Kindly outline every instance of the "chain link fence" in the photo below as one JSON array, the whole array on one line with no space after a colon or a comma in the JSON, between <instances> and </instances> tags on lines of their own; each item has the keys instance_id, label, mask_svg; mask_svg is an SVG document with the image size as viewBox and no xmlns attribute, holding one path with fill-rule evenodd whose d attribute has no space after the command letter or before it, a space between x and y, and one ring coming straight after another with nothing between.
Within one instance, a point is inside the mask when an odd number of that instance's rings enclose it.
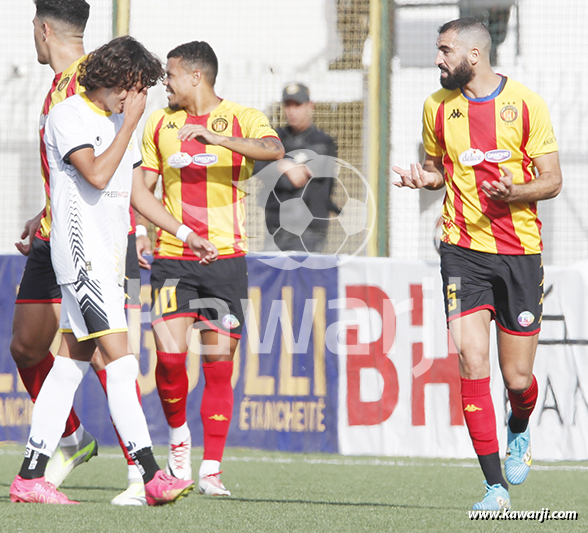
<instances>
[{"instance_id":1,"label":"chain link fence","mask_svg":"<svg viewBox=\"0 0 588 533\"><path fill-rule=\"evenodd\" d=\"M206 40L216 51L220 64L217 93L224 98L263 110L275 127L286 123L280 108L281 88L295 80L309 86L315 104L315 124L337 140L339 157L365 175L368 167L368 72L372 44L369 40L370 0L248 0L217 0L213 2L177 0L132 2L130 33L163 59L174 46L192 40ZM439 87L439 73L434 63L437 28L446 21L462 16L476 16L488 24L495 41L491 59L497 71L523 82L547 101L559 142L565 187L558 198L540 203L547 264L570 264L587 258L588 224L588 183L584 176L588 139L586 123L588 60L583 52L587 39L588 3L581 0L448 0L399 0L394 3L394 57L392 65L390 162L402 166L422 159L421 110L425 98ZM0 197L0 253L12 253L25 221L41 209L43 196L38 153L38 119L43 100L52 78L51 68L37 64L32 35L33 2L7 4L1 26L6 51L0 59L0 77L3 97L0 101L0 177L3 193ZM391 186L389 202L389 251L394 258L436 260L433 237L443 192L399 190ZM85 41L88 52L112 38L112 0L90 0L91 10ZM247 200L248 213L247 226L252 251L262 250L265 219L253 188ZM364 239L363 234L346 237L344 228L331 221L326 252L356 253ZM342 168L332 197L341 208L349 196L361 199L364 192L350 169ZM151 90L146 115L167 103L162 85Z\"/></svg>"}]
</instances>

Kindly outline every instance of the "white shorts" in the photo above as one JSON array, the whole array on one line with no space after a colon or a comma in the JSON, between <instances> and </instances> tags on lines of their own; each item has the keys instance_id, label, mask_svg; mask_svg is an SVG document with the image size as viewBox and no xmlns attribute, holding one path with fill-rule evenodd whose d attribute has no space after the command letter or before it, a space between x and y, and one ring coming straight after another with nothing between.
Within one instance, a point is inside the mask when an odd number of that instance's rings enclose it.
<instances>
[{"instance_id":1,"label":"white shorts","mask_svg":"<svg viewBox=\"0 0 588 533\"><path fill-rule=\"evenodd\" d=\"M71 284L61 285L62 297L60 323L60 331L74 334L78 341L83 341L112 333L127 331L127 321L124 307L125 301L125 295L124 288L113 281L91 280L83 280Z\"/></svg>"}]
</instances>

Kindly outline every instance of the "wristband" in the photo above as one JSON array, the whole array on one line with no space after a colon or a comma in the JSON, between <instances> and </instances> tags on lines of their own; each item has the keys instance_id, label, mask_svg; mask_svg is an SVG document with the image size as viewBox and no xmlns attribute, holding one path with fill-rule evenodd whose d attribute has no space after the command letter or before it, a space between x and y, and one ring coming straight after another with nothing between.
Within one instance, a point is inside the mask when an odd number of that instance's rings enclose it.
<instances>
[{"instance_id":1,"label":"wristband","mask_svg":"<svg viewBox=\"0 0 588 533\"><path fill-rule=\"evenodd\" d=\"M136 237L145 236L149 235L148 234L147 229L144 225L140 224L137 224L136 226L135 233Z\"/></svg>"},{"instance_id":2,"label":"wristband","mask_svg":"<svg viewBox=\"0 0 588 533\"><path fill-rule=\"evenodd\" d=\"M185 243L187 240L188 235L194 230L191 229L187 226L183 224L182 223L176 233L176 238L180 240Z\"/></svg>"}]
</instances>

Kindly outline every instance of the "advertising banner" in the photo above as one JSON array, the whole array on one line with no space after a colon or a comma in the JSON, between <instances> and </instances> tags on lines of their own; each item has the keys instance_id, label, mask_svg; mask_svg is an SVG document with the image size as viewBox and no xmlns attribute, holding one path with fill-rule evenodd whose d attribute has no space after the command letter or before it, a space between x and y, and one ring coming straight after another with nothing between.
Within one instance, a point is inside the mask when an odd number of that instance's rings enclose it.
<instances>
[{"instance_id":1,"label":"advertising banner","mask_svg":"<svg viewBox=\"0 0 588 533\"><path fill-rule=\"evenodd\" d=\"M446 329L439 264L356 258L339 267L339 294L346 304L340 311L340 324L346 341L338 345L340 377L339 398L339 440L341 453L405 456L454 457L476 457L462 415L457 354ZM535 373L539 386L539 399L530 423L534 457L538 459L588 459L588 333L586 264L570 268L546 268L544 317L535 366ZM505 452L508 403L498 364L494 325L491 335L491 387L496 414L501 453Z\"/></svg>"},{"instance_id":2,"label":"advertising banner","mask_svg":"<svg viewBox=\"0 0 588 533\"><path fill-rule=\"evenodd\" d=\"M245 330L236 354L233 381L235 400L228 445L277 450L332 452L396 456L475 457L463 419L457 354L446 328L438 263L367 258L345 258L344 262L328 256L314 258L315 265L296 268L267 256L252 254L248 257L249 293ZM534 458L588 460L588 306L588 264L566 268L546 267L543 323L534 370L539 386L539 398L531 422ZM14 300L25 260L20 256L0 256L0 441L26 441L32 406L11 358L9 348ZM140 383L144 408L154 443L167 444L168 431L155 384L156 350L150 323L151 294L146 271L141 288L142 309L131 311L130 322L140 323L140 334L133 341L140 353ZM84 424L104 445L116 444L104 394L93 371L89 371L76 396L75 406ZM202 445L202 425L199 412L204 383L196 333L192 339L187 365L189 378L188 419L195 447ZM494 325L491 332L491 381L501 452L505 452L508 403L498 365Z\"/></svg>"},{"instance_id":3,"label":"advertising banner","mask_svg":"<svg viewBox=\"0 0 588 533\"><path fill-rule=\"evenodd\" d=\"M337 297L337 258L326 256L313 258L313 268L295 268L290 260L251 254L248 258L249 280L249 298L241 303L248 311L243 337L237 349L233 377L235 403L228 445L292 451L338 452L337 427L338 375L336 355L327 346L325 332L337 319L337 309L330 305ZM9 351L11 325L16 291L24 265L24 257L0 256L0 299L2 303L0 375L0 440L27 441L32 405L20 381ZM168 430L155 383L156 349L150 322L151 295L148 272L143 271L141 289L142 308L129 311L130 332L140 331L140 338L133 339L137 353L140 347L140 374L138 379L142 394L142 402L154 444L168 444ZM117 440L111 424L105 396L94 373L89 371L78 391L74 405L85 427L104 445L115 445ZM189 379L188 418L194 446L202 446L202 424L199 411L204 384L197 333L191 339L187 365Z\"/></svg>"}]
</instances>

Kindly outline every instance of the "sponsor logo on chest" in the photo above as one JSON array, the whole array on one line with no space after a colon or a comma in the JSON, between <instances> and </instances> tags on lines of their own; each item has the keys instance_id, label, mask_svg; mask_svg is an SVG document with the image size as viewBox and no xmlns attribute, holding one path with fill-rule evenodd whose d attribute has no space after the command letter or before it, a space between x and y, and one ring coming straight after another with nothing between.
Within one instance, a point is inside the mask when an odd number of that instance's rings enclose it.
<instances>
[{"instance_id":1,"label":"sponsor logo on chest","mask_svg":"<svg viewBox=\"0 0 588 533\"><path fill-rule=\"evenodd\" d=\"M171 155L168 159L168 165L172 168L183 168L189 166L190 164L194 164L198 166L209 166L218 162L218 156L215 154L209 154L205 153L197 154L193 156L185 152L178 152Z\"/></svg>"},{"instance_id":2,"label":"sponsor logo on chest","mask_svg":"<svg viewBox=\"0 0 588 533\"><path fill-rule=\"evenodd\" d=\"M483 151L473 148L469 148L469 149L461 153L459 157L459 162L465 166L475 166L485 161L492 163L501 163L510 160L512 153L510 150L502 149L491 150L484 153Z\"/></svg>"},{"instance_id":3,"label":"sponsor logo on chest","mask_svg":"<svg viewBox=\"0 0 588 533\"><path fill-rule=\"evenodd\" d=\"M480 150L473 148L469 148L469 149L461 153L459 157L459 161L462 165L467 166L474 166L479 164L483 162L485 158L485 154Z\"/></svg>"},{"instance_id":4,"label":"sponsor logo on chest","mask_svg":"<svg viewBox=\"0 0 588 533\"><path fill-rule=\"evenodd\" d=\"M197 154L192 157L192 161L195 165L202 166L209 166L215 164L218 160L218 156L215 154L211 154L204 153L200 154Z\"/></svg>"}]
</instances>

